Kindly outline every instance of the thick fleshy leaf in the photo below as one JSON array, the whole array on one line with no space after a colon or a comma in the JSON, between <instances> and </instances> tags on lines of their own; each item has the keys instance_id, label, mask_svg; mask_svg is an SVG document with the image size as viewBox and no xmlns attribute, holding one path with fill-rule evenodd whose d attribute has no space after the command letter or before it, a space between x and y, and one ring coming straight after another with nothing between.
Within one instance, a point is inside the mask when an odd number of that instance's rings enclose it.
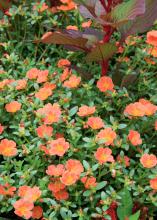
<instances>
[{"instance_id":1,"label":"thick fleshy leaf","mask_svg":"<svg viewBox=\"0 0 157 220\"><path fill-rule=\"evenodd\" d=\"M117 214L120 220L124 220L129 217L132 213L133 203L132 198L130 192L126 189L123 190L119 193L121 197L121 205L119 205L117 210Z\"/></svg>"},{"instance_id":2,"label":"thick fleshy leaf","mask_svg":"<svg viewBox=\"0 0 157 220\"><path fill-rule=\"evenodd\" d=\"M127 2L125 2L118 5L114 8L111 14L111 19L115 25L116 26L120 24L122 24L130 20L134 20L137 16L143 15L145 12L145 0L130 0Z\"/></svg>"},{"instance_id":3,"label":"thick fleshy leaf","mask_svg":"<svg viewBox=\"0 0 157 220\"><path fill-rule=\"evenodd\" d=\"M62 33L62 32L57 31L55 32L48 32L42 36L41 42L43 43L50 44L56 44L65 45L69 45L80 48L85 49L86 45L86 44L88 40L80 37L74 37L74 38L67 34Z\"/></svg>"},{"instance_id":4,"label":"thick fleshy leaf","mask_svg":"<svg viewBox=\"0 0 157 220\"><path fill-rule=\"evenodd\" d=\"M115 52L117 51L117 47L113 44L111 43L107 43L105 44L99 44L94 48L92 49L90 53L88 53L86 57L86 61L89 62L95 61L98 62L100 61L107 60L112 57Z\"/></svg>"},{"instance_id":5,"label":"thick fleshy leaf","mask_svg":"<svg viewBox=\"0 0 157 220\"><path fill-rule=\"evenodd\" d=\"M139 211L129 217L129 220L139 220L140 214L140 209Z\"/></svg>"}]
</instances>

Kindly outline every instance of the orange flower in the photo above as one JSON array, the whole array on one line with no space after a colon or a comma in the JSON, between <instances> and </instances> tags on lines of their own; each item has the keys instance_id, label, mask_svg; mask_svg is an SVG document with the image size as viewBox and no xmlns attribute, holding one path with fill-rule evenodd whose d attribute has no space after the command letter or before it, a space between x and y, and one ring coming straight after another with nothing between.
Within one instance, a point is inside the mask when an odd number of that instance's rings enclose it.
<instances>
[{"instance_id":1,"label":"orange flower","mask_svg":"<svg viewBox=\"0 0 157 220\"><path fill-rule=\"evenodd\" d=\"M155 129L157 132L157 119L155 122Z\"/></svg>"},{"instance_id":2,"label":"orange flower","mask_svg":"<svg viewBox=\"0 0 157 220\"><path fill-rule=\"evenodd\" d=\"M23 198L26 200L33 202L37 201L40 197L41 196L41 192L39 188L40 187L33 186L35 187L29 188L28 189L25 194Z\"/></svg>"},{"instance_id":3,"label":"orange flower","mask_svg":"<svg viewBox=\"0 0 157 220\"><path fill-rule=\"evenodd\" d=\"M16 89L19 90L25 89L27 85L27 80L23 79L19 80L18 79Z\"/></svg>"},{"instance_id":4,"label":"orange flower","mask_svg":"<svg viewBox=\"0 0 157 220\"><path fill-rule=\"evenodd\" d=\"M5 105L5 108L7 112L14 113L20 110L21 108L21 103L20 103L16 101L13 101Z\"/></svg>"},{"instance_id":5,"label":"orange flower","mask_svg":"<svg viewBox=\"0 0 157 220\"><path fill-rule=\"evenodd\" d=\"M0 136L2 134L4 130L4 125L3 127L0 123Z\"/></svg>"},{"instance_id":6,"label":"orange flower","mask_svg":"<svg viewBox=\"0 0 157 220\"><path fill-rule=\"evenodd\" d=\"M4 185L0 185L0 195L7 196L13 196L15 194L16 188L17 187L12 187L7 183L3 186Z\"/></svg>"},{"instance_id":7,"label":"orange flower","mask_svg":"<svg viewBox=\"0 0 157 220\"><path fill-rule=\"evenodd\" d=\"M2 80L4 81L0 81L0 91L7 85L8 81L7 79Z\"/></svg>"},{"instance_id":8,"label":"orange flower","mask_svg":"<svg viewBox=\"0 0 157 220\"><path fill-rule=\"evenodd\" d=\"M60 81L62 82L66 80L71 74L72 72L69 68L65 68L63 72L60 77Z\"/></svg>"},{"instance_id":9,"label":"orange flower","mask_svg":"<svg viewBox=\"0 0 157 220\"><path fill-rule=\"evenodd\" d=\"M0 81L0 90L3 90L4 87L8 85L10 85L16 81L13 79L5 79L2 81Z\"/></svg>"},{"instance_id":10,"label":"orange flower","mask_svg":"<svg viewBox=\"0 0 157 220\"><path fill-rule=\"evenodd\" d=\"M38 72L37 79L37 83L40 83L47 82L48 78L49 71L47 70L41 70Z\"/></svg>"},{"instance_id":11,"label":"orange flower","mask_svg":"<svg viewBox=\"0 0 157 220\"><path fill-rule=\"evenodd\" d=\"M145 114L145 109L143 104L138 102L134 102L136 103L132 103L127 106L126 107L124 111L124 114L128 116L128 115L136 117L143 117Z\"/></svg>"},{"instance_id":12,"label":"orange flower","mask_svg":"<svg viewBox=\"0 0 157 220\"><path fill-rule=\"evenodd\" d=\"M115 140L117 136L116 133L111 129L113 128L106 128L102 130L97 134L96 139L97 140L102 142L103 140L103 143L107 146L114 144L114 140Z\"/></svg>"},{"instance_id":13,"label":"orange flower","mask_svg":"<svg viewBox=\"0 0 157 220\"><path fill-rule=\"evenodd\" d=\"M41 13L48 9L49 8L47 4L45 2L41 4L40 2L37 2L36 5L33 6L33 10L37 10L40 14Z\"/></svg>"},{"instance_id":14,"label":"orange flower","mask_svg":"<svg viewBox=\"0 0 157 220\"><path fill-rule=\"evenodd\" d=\"M65 189L66 186L60 181L60 178L56 178L52 179L52 181L50 184L49 182L48 189L54 193L58 192L64 189Z\"/></svg>"},{"instance_id":15,"label":"orange flower","mask_svg":"<svg viewBox=\"0 0 157 220\"><path fill-rule=\"evenodd\" d=\"M77 88L79 85L81 81L81 77L77 77L76 75L71 75L69 79L70 80L65 81L63 84L64 87L71 88Z\"/></svg>"},{"instance_id":16,"label":"orange flower","mask_svg":"<svg viewBox=\"0 0 157 220\"><path fill-rule=\"evenodd\" d=\"M64 172L65 170L64 165L60 164L56 165L57 166L53 165L48 166L48 169L46 171L47 174L51 176L57 176L55 177L61 176Z\"/></svg>"},{"instance_id":17,"label":"orange flower","mask_svg":"<svg viewBox=\"0 0 157 220\"><path fill-rule=\"evenodd\" d=\"M8 157L16 156L17 152L16 143L14 141L6 139L2 139L4 140L1 140L0 145L0 155L2 155Z\"/></svg>"},{"instance_id":18,"label":"orange flower","mask_svg":"<svg viewBox=\"0 0 157 220\"><path fill-rule=\"evenodd\" d=\"M92 22L90 19L89 21L85 22L83 22L81 26L83 27L81 28L89 28L91 26Z\"/></svg>"},{"instance_id":19,"label":"orange flower","mask_svg":"<svg viewBox=\"0 0 157 220\"><path fill-rule=\"evenodd\" d=\"M153 31L149 31L147 34L147 43L153 45L153 46L157 46L157 30L151 30Z\"/></svg>"},{"instance_id":20,"label":"orange flower","mask_svg":"<svg viewBox=\"0 0 157 220\"><path fill-rule=\"evenodd\" d=\"M18 190L18 196L23 198L25 195L28 189L29 190L32 188L26 185L22 185L24 186L20 186Z\"/></svg>"},{"instance_id":21,"label":"orange flower","mask_svg":"<svg viewBox=\"0 0 157 220\"><path fill-rule=\"evenodd\" d=\"M69 186L75 184L78 179L78 175L75 173L69 171L65 171L60 179L63 184L67 186Z\"/></svg>"},{"instance_id":22,"label":"orange flower","mask_svg":"<svg viewBox=\"0 0 157 220\"><path fill-rule=\"evenodd\" d=\"M69 172L74 173L79 176L80 176L80 175L84 170L84 169L80 161L78 160L72 159L70 159L66 162L65 167Z\"/></svg>"},{"instance_id":23,"label":"orange flower","mask_svg":"<svg viewBox=\"0 0 157 220\"><path fill-rule=\"evenodd\" d=\"M137 37L135 37L131 35L127 37L125 41L126 44L130 46L137 44L136 43Z\"/></svg>"},{"instance_id":24,"label":"orange flower","mask_svg":"<svg viewBox=\"0 0 157 220\"><path fill-rule=\"evenodd\" d=\"M15 209L14 213L19 216L28 219L32 216L32 210L34 206L33 203L23 199L19 199L21 200L16 201L13 205Z\"/></svg>"},{"instance_id":25,"label":"orange flower","mask_svg":"<svg viewBox=\"0 0 157 220\"><path fill-rule=\"evenodd\" d=\"M59 63L57 65L59 69L60 68L65 67L63 68L70 66L71 64L71 62L69 60L65 59L61 59L57 62Z\"/></svg>"},{"instance_id":26,"label":"orange flower","mask_svg":"<svg viewBox=\"0 0 157 220\"><path fill-rule=\"evenodd\" d=\"M126 156L123 157L119 155L117 157L117 161L121 163L125 164L126 167L129 167L130 165L130 158Z\"/></svg>"},{"instance_id":27,"label":"orange flower","mask_svg":"<svg viewBox=\"0 0 157 220\"><path fill-rule=\"evenodd\" d=\"M56 85L52 83L48 82L45 82L43 86L43 88L48 88L46 89L50 88L48 89L54 90L56 87Z\"/></svg>"},{"instance_id":28,"label":"orange flower","mask_svg":"<svg viewBox=\"0 0 157 220\"><path fill-rule=\"evenodd\" d=\"M77 114L81 117L89 116L90 115L94 114L96 110L95 106L91 107L87 106L88 105L83 105L83 106L79 108L79 110Z\"/></svg>"},{"instance_id":29,"label":"orange flower","mask_svg":"<svg viewBox=\"0 0 157 220\"><path fill-rule=\"evenodd\" d=\"M33 188L32 186L32 188L26 185L19 187L18 194L22 199L27 200L33 202L34 202L38 199L39 199L41 195L41 191L40 191L39 187L34 186Z\"/></svg>"},{"instance_id":30,"label":"orange flower","mask_svg":"<svg viewBox=\"0 0 157 220\"><path fill-rule=\"evenodd\" d=\"M46 146L42 145L40 147L41 152L42 151L47 155L49 155L49 150Z\"/></svg>"},{"instance_id":31,"label":"orange flower","mask_svg":"<svg viewBox=\"0 0 157 220\"><path fill-rule=\"evenodd\" d=\"M42 108L38 109L36 113L38 114L38 115L43 117L43 120L45 124L51 124L59 121L61 114L60 106L56 103L53 104L53 105L49 103L47 104Z\"/></svg>"},{"instance_id":32,"label":"orange flower","mask_svg":"<svg viewBox=\"0 0 157 220\"><path fill-rule=\"evenodd\" d=\"M145 153L141 158L140 161L143 166L143 167L147 168L151 168L156 166L157 164L157 157L155 155L151 154L150 155Z\"/></svg>"},{"instance_id":33,"label":"orange flower","mask_svg":"<svg viewBox=\"0 0 157 220\"><path fill-rule=\"evenodd\" d=\"M52 95L52 90L49 88L40 88L40 89L35 95L35 97L43 101L47 99L48 97Z\"/></svg>"},{"instance_id":34,"label":"orange flower","mask_svg":"<svg viewBox=\"0 0 157 220\"><path fill-rule=\"evenodd\" d=\"M53 128L49 126L43 125L39 126L36 130L36 131L38 135L38 137L43 138L47 137L51 137L52 136Z\"/></svg>"},{"instance_id":35,"label":"orange flower","mask_svg":"<svg viewBox=\"0 0 157 220\"><path fill-rule=\"evenodd\" d=\"M151 59L147 58L144 58L144 59L148 64L155 65L157 63Z\"/></svg>"},{"instance_id":36,"label":"orange flower","mask_svg":"<svg viewBox=\"0 0 157 220\"><path fill-rule=\"evenodd\" d=\"M62 5L57 7L58 10L65 11L73 10L75 7L76 6L74 2L72 1L74 0L59 0L64 4Z\"/></svg>"},{"instance_id":37,"label":"orange flower","mask_svg":"<svg viewBox=\"0 0 157 220\"><path fill-rule=\"evenodd\" d=\"M43 214L43 208L42 210L41 206L35 206L32 211L32 218L35 219L41 219L41 218Z\"/></svg>"},{"instance_id":38,"label":"orange flower","mask_svg":"<svg viewBox=\"0 0 157 220\"><path fill-rule=\"evenodd\" d=\"M157 109L157 106L152 104L150 101L144 99L140 99L139 102L140 103L142 104L144 109L145 109L145 114L146 116L150 116L156 113Z\"/></svg>"},{"instance_id":39,"label":"orange flower","mask_svg":"<svg viewBox=\"0 0 157 220\"><path fill-rule=\"evenodd\" d=\"M97 186L96 178L92 176L88 177L85 177L81 178L81 181L84 185L86 189L90 189Z\"/></svg>"},{"instance_id":40,"label":"orange flower","mask_svg":"<svg viewBox=\"0 0 157 220\"><path fill-rule=\"evenodd\" d=\"M98 160L99 163L102 164L106 163L107 162L114 162L114 159L112 155L110 154L112 154L112 150L108 148L105 148L99 147L95 153L95 157L97 161Z\"/></svg>"},{"instance_id":41,"label":"orange flower","mask_svg":"<svg viewBox=\"0 0 157 220\"><path fill-rule=\"evenodd\" d=\"M38 75L38 73L41 71L36 68L33 68L29 70L26 74L27 78L30 79L36 79Z\"/></svg>"},{"instance_id":42,"label":"orange flower","mask_svg":"<svg viewBox=\"0 0 157 220\"><path fill-rule=\"evenodd\" d=\"M66 142L64 138L59 138L55 140L53 140L51 141L49 147L50 145L49 151L50 155L53 155L62 156L66 153L70 146L68 142Z\"/></svg>"},{"instance_id":43,"label":"orange flower","mask_svg":"<svg viewBox=\"0 0 157 220\"><path fill-rule=\"evenodd\" d=\"M117 49L118 47L117 53L123 53L124 51L124 47L119 44L121 43L117 41L116 43Z\"/></svg>"},{"instance_id":44,"label":"orange flower","mask_svg":"<svg viewBox=\"0 0 157 220\"><path fill-rule=\"evenodd\" d=\"M70 25L65 28L68 30L78 30L78 27L74 25Z\"/></svg>"},{"instance_id":45,"label":"orange flower","mask_svg":"<svg viewBox=\"0 0 157 220\"><path fill-rule=\"evenodd\" d=\"M89 117L87 123L88 126L95 130L96 129L102 129L100 128L104 127L104 123L100 117Z\"/></svg>"},{"instance_id":46,"label":"orange flower","mask_svg":"<svg viewBox=\"0 0 157 220\"><path fill-rule=\"evenodd\" d=\"M155 178L150 180L150 187L155 190L157 190L157 177Z\"/></svg>"},{"instance_id":47,"label":"orange flower","mask_svg":"<svg viewBox=\"0 0 157 220\"><path fill-rule=\"evenodd\" d=\"M157 56L157 46L152 48L151 47L148 51L148 55L149 54L156 58Z\"/></svg>"},{"instance_id":48,"label":"orange flower","mask_svg":"<svg viewBox=\"0 0 157 220\"><path fill-rule=\"evenodd\" d=\"M56 139L64 137L64 134L60 133L56 133L55 136Z\"/></svg>"},{"instance_id":49,"label":"orange flower","mask_svg":"<svg viewBox=\"0 0 157 220\"><path fill-rule=\"evenodd\" d=\"M69 196L68 192L64 189L65 190L61 190L57 192L54 192L53 195L56 199L57 200L66 200L70 197Z\"/></svg>"},{"instance_id":50,"label":"orange flower","mask_svg":"<svg viewBox=\"0 0 157 220\"><path fill-rule=\"evenodd\" d=\"M141 140L140 135L137 131L131 130L129 132L128 138L132 145L135 146L143 144L142 143L142 138Z\"/></svg>"},{"instance_id":51,"label":"orange flower","mask_svg":"<svg viewBox=\"0 0 157 220\"><path fill-rule=\"evenodd\" d=\"M112 91L113 91L114 86L113 82L111 78L106 76L104 76L100 78L97 83L97 86L101 92Z\"/></svg>"}]
</instances>

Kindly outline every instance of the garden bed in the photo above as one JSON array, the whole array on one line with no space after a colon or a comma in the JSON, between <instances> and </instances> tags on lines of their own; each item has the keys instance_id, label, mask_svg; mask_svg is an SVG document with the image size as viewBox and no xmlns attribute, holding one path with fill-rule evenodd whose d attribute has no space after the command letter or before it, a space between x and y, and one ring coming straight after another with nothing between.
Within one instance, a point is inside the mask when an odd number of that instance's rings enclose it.
<instances>
[{"instance_id":1,"label":"garden bed","mask_svg":"<svg viewBox=\"0 0 157 220\"><path fill-rule=\"evenodd\" d=\"M137 220L156 219L157 195L157 77L157 28L154 23L156 18L156 6L155 1L144 0L114 1L96 1L89 1L85 3L70 1L45 1L39 2L22 1L0 1L1 16L0 25L0 154L0 219L11 220L16 219L69 220L73 219L84 220ZM139 25L142 17L150 18L148 24ZM135 24L134 29L131 22Z\"/></svg>"}]
</instances>

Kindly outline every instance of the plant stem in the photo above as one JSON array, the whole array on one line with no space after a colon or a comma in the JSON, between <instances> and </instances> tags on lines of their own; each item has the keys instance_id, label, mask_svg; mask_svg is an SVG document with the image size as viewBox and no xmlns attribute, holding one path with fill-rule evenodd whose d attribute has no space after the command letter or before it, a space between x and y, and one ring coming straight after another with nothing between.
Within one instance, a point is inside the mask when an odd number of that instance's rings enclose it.
<instances>
[{"instance_id":1,"label":"plant stem","mask_svg":"<svg viewBox=\"0 0 157 220\"><path fill-rule=\"evenodd\" d=\"M109 62L108 60L103 60L101 66L102 64L102 71L101 75L104 76L106 75L108 70Z\"/></svg>"},{"instance_id":2,"label":"plant stem","mask_svg":"<svg viewBox=\"0 0 157 220\"><path fill-rule=\"evenodd\" d=\"M107 6L105 0L100 0L100 1L104 8L107 13Z\"/></svg>"}]
</instances>

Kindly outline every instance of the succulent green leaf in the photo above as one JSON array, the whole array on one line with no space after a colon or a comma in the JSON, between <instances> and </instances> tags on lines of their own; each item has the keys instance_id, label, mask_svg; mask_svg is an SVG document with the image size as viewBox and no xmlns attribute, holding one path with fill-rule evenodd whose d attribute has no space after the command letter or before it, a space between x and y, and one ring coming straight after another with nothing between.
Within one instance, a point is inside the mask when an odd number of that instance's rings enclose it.
<instances>
[{"instance_id":1,"label":"succulent green leaf","mask_svg":"<svg viewBox=\"0 0 157 220\"><path fill-rule=\"evenodd\" d=\"M121 205L118 206L117 211L118 218L121 220L124 220L132 214L133 203L132 198L130 193L127 189L123 189L119 194L121 198Z\"/></svg>"},{"instance_id":2,"label":"succulent green leaf","mask_svg":"<svg viewBox=\"0 0 157 220\"><path fill-rule=\"evenodd\" d=\"M140 214L140 209L139 211L129 217L129 220L139 220Z\"/></svg>"}]
</instances>

